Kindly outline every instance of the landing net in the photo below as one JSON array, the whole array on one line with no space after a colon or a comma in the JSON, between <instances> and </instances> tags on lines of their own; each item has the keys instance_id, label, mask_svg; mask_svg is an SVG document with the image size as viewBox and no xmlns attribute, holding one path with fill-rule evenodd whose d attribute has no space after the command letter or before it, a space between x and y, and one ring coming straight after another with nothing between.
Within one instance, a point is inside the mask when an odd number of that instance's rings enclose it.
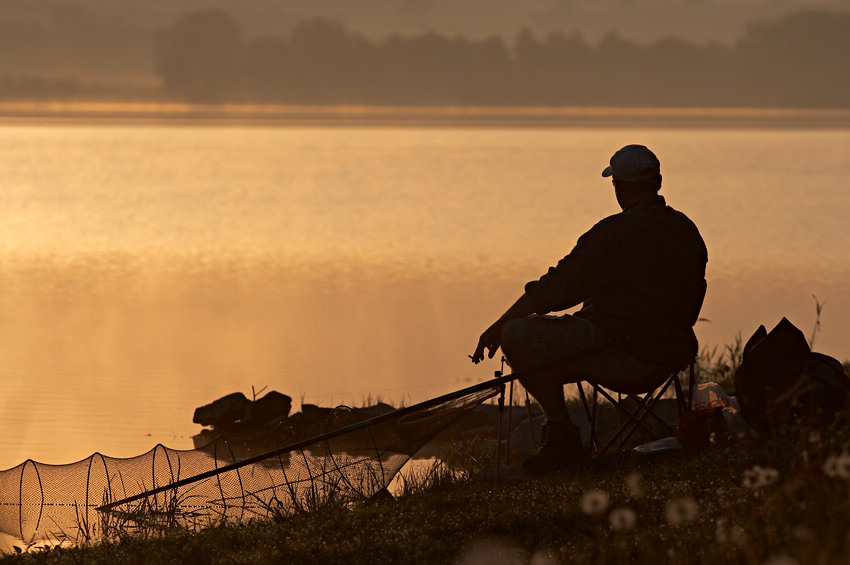
<instances>
[{"instance_id":1,"label":"landing net","mask_svg":"<svg viewBox=\"0 0 850 565\"><path fill-rule=\"evenodd\" d=\"M217 523L284 515L300 510L309 510L329 500L345 504L370 498L385 491L404 464L437 435L459 421L468 410L501 392L509 375L366 420L355 409L339 408L330 413L324 433L303 438L304 431L285 424L262 436L246 442L220 437L198 450L175 450L159 445L147 453L131 458L118 459L96 453L81 461L65 465L50 465L28 460L14 468L0 472L0 531L30 546L41 543L76 543L107 538L114 534L176 526L198 528Z\"/></svg>"}]
</instances>

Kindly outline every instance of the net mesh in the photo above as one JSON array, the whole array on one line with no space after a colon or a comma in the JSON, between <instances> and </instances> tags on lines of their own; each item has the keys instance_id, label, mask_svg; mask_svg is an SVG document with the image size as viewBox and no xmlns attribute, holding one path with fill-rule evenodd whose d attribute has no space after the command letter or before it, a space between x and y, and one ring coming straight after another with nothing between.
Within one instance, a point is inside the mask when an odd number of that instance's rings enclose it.
<instances>
[{"instance_id":1,"label":"net mesh","mask_svg":"<svg viewBox=\"0 0 850 565\"><path fill-rule=\"evenodd\" d=\"M309 510L329 501L345 503L368 499L387 488L400 469L425 445L460 419L469 409L498 394L504 385L492 381L371 419L360 418L357 411L342 407L332 410L323 434L302 440L296 427L283 424L263 435L247 440L219 437L199 450L175 450L159 445L147 453L131 458L113 458L98 453L78 462L61 466L28 461L0 473L0 531L28 545L43 543L79 543L153 527L202 527L224 521L239 521Z\"/></svg>"}]
</instances>

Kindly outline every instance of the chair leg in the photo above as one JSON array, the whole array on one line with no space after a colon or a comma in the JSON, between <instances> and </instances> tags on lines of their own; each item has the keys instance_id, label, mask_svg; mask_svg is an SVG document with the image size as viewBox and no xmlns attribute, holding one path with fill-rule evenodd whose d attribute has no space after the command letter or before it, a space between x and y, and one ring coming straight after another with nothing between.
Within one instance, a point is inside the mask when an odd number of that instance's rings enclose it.
<instances>
[{"instance_id":1,"label":"chair leg","mask_svg":"<svg viewBox=\"0 0 850 565\"><path fill-rule=\"evenodd\" d=\"M608 441L602 451L602 453L606 453L612 445L618 442L620 447L625 444L637 428L640 428L653 438L658 436L642 421L647 414L653 414L647 409L650 392L642 399L633 395L629 396L637 401L637 405L633 411L630 411L617 402L607 393L603 389L599 392L614 406L622 413L627 416L625 423L621 424L615 434Z\"/></svg>"},{"instance_id":2,"label":"chair leg","mask_svg":"<svg viewBox=\"0 0 850 565\"><path fill-rule=\"evenodd\" d=\"M675 434L675 427L663 419L654 409L656 405L672 384L674 389L680 419L686 410L692 409L693 403L693 395L695 379L695 362L691 361L689 368L689 383L687 401L683 390L679 372L671 374L663 385L654 391L647 392L643 397L636 395L629 395L636 403L634 410L629 410L622 405L622 398L618 392L619 400L615 400L613 396L601 387L589 382L593 390L592 406L588 399L580 380L576 383L579 395L590 425L590 435L591 445L595 453L604 454L618 441L621 448L639 428L656 440L660 437L644 421L648 415L653 418L670 432ZM617 409L619 414L627 416L625 422L620 424L616 432L607 442L604 447L600 447L596 426L596 420L597 398L600 394Z\"/></svg>"},{"instance_id":3,"label":"chair leg","mask_svg":"<svg viewBox=\"0 0 850 565\"><path fill-rule=\"evenodd\" d=\"M591 430L592 434L592 443L594 452L598 452L599 446L599 440L596 426L597 418L597 413L599 404L598 399L598 392L595 387L593 391L592 402L592 408L593 426Z\"/></svg>"},{"instance_id":4,"label":"chair leg","mask_svg":"<svg viewBox=\"0 0 850 565\"><path fill-rule=\"evenodd\" d=\"M606 452L618 440L620 446L624 445L639 427L651 437L658 439L658 435L643 422L647 416L651 416L672 433L676 433L674 428L652 409L658 402L668 389L671 384L678 381L678 374L671 376L661 388L646 394L642 399L634 395L629 395L638 403L632 413L618 403L606 392L600 389L600 393L622 412L628 416L625 424L621 425L617 432L608 442L602 452Z\"/></svg>"},{"instance_id":5,"label":"chair leg","mask_svg":"<svg viewBox=\"0 0 850 565\"><path fill-rule=\"evenodd\" d=\"M680 419L684 413L692 409L693 405L693 397L695 386L695 361L691 361L689 365L688 390L687 399L682 388L681 381L677 374L676 378L674 382L676 391L676 396L679 408Z\"/></svg>"},{"instance_id":6,"label":"chair leg","mask_svg":"<svg viewBox=\"0 0 850 565\"><path fill-rule=\"evenodd\" d=\"M659 423L671 433L675 435L675 427L670 424L662 418L659 414L654 411L655 406L661 399L668 386L658 394L652 398L642 406L643 412L639 417L638 424L647 416L652 416ZM621 445L625 443L633 434L637 430L637 425L633 425L621 441ZM640 426L648 432L653 439L659 439L659 436L652 430L643 425Z\"/></svg>"},{"instance_id":7,"label":"chair leg","mask_svg":"<svg viewBox=\"0 0 850 565\"><path fill-rule=\"evenodd\" d=\"M646 407L647 413L651 415L666 428L674 434L676 431L675 427L666 422L656 413L652 409L659 401L671 383L674 385L674 389L680 419L686 410L690 410L693 404L692 400L694 387L695 374L694 361L691 361L689 368L689 387L687 404L685 404L685 396L682 387L679 372L671 374L663 388L654 397ZM631 432L623 440L622 444L631 436Z\"/></svg>"},{"instance_id":8,"label":"chair leg","mask_svg":"<svg viewBox=\"0 0 850 565\"><path fill-rule=\"evenodd\" d=\"M677 405L678 411L680 419L689 407L686 403L680 380L679 380L678 376L674 379L674 383Z\"/></svg>"},{"instance_id":9,"label":"chair leg","mask_svg":"<svg viewBox=\"0 0 850 565\"><path fill-rule=\"evenodd\" d=\"M695 361L691 361L689 368L689 380L688 403L688 410L691 410L693 407L693 396L695 385Z\"/></svg>"},{"instance_id":10,"label":"chair leg","mask_svg":"<svg viewBox=\"0 0 850 565\"><path fill-rule=\"evenodd\" d=\"M595 424L596 400L596 392L594 389L593 404L592 409L589 404L584 390L582 385L582 381L578 381L576 384L578 394L584 408L585 414L588 420L590 433L589 436L591 447L594 452L598 452L598 445L596 437Z\"/></svg>"}]
</instances>

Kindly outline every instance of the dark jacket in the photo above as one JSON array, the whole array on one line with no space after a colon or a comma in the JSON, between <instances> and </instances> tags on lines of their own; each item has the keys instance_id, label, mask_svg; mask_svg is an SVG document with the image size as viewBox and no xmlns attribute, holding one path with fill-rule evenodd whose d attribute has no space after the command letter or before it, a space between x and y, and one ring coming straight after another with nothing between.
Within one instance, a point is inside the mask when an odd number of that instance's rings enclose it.
<instances>
[{"instance_id":1,"label":"dark jacket","mask_svg":"<svg viewBox=\"0 0 850 565\"><path fill-rule=\"evenodd\" d=\"M613 340L620 342L639 359L665 369L683 368L697 353L698 344L693 329L706 292L705 271L708 251L696 226L683 214L666 205L664 198L657 194L599 222L580 238L572 251L538 280L530 282L524 287L539 314L563 310L582 304L582 309L574 315L587 318L599 324Z\"/></svg>"}]
</instances>

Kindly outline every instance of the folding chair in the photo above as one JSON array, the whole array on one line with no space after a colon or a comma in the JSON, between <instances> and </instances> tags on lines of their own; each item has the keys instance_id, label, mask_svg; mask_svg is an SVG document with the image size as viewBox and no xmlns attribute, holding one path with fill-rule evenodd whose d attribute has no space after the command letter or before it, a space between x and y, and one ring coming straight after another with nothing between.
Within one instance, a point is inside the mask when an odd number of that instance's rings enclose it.
<instances>
[{"instance_id":1,"label":"folding chair","mask_svg":"<svg viewBox=\"0 0 850 565\"><path fill-rule=\"evenodd\" d=\"M593 450L598 454L604 454L615 444L621 449L637 429L644 430L651 439L661 439L659 434L646 425L645 420L650 416L656 420L667 433L675 435L675 427L666 421L655 411L659 401L669 388L673 385L677 404L678 413L680 420L686 411L692 408L695 385L695 357L688 364L673 371L655 390L646 392L641 396L637 394L627 394L626 399L634 405L634 409L629 409L619 392L617 400L604 388L588 381L579 381L575 384L590 425L590 439ZM618 413L626 416L626 421L622 422L614 434L600 450L597 430L597 395L601 395L615 407ZM704 278L689 295L692 303L684 306L689 314L687 320L692 328L698 320L707 288ZM686 368L689 373L688 394L686 400L679 376ZM589 403L584 391L583 382L586 382L593 388L592 402Z\"/></svg>"},{"instance_id":2,"label":"folding chair","mask_svg":"<svg viewBox=\"0 0 850 565\"><path fill-rule=\"evenodd\" d=\"M598 455L605 454L614 445L622 449L638 428L645 432L653 439L659 439L663 436L646 424L647 418L653 418L667 434L675 434L675 427L665 420L656 411L659 402L672 385L674 390L679 417L692 407L693 393L695 382L695 361L691 361L687 368L689 373L688 393L686 399L679 376L685 369L673 371L659 387L642 395L636 394L623 395L614 391L618 398L614 397L609 391L597 384L580 380L576 384L579 397L582 403L590 425L590 440L593 451ZM618 414L626 417L601 449L597 430L597 411L599 394L617 409ZM592 387L593 391L589 402L583 386L585 382Z\"/></svg>"}]
</instances>

